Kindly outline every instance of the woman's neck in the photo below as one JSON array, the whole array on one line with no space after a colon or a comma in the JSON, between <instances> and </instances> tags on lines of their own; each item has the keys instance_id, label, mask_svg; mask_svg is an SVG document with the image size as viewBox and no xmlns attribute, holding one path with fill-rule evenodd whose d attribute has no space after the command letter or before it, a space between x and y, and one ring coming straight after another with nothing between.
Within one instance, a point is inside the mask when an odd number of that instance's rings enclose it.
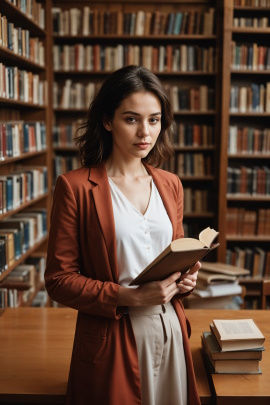
<instances>
[{"instance_id":1,"label":"woman's neck","mask_svg":"<svg viewBox=\"0 0 270 405\"><path fill-rule=\"evenodd\" d=\"M142 159L138 159L127 162L125 161L118 161L112 157L110 157L106 162L105 164L108 176L111 177L120 177L132 179L148 175L148 174L141 160Z\"/></svg>"}]
</instances>

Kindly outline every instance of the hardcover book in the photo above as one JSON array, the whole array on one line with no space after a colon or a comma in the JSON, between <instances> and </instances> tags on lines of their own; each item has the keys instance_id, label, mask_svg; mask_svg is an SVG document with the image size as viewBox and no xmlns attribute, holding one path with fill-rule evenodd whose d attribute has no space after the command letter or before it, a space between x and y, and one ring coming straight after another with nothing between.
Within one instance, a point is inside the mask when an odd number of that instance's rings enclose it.
<instances>
[{"instance_id":1,"label":"hardcover book","mask_svg":"<svg viewBox=\"0 0 270 405\"><path fill-rule=\"evenodd\" d=\"M140 285L147 282L154 281L159 281L164 279L176 272L179 271L183 274L189 270L196 262L200 260L208 253L220 245L218 243L214 244L212 243L219 233L209 227L200 232L199 239L189 238L183 238L172 241L168 247L152 262L128 285Z\"/></svg>"},{"instance_id":2,"label":"hardcover book","mask_svg":"<svg viewBox=\"0 0 270 405\"><path fill-rule=\"evenodd\" d=\"M212 360L253 360L262 360L262 352L266 349L263 347L255 349L244 350L234 351L229 351L225 352L221 351L219 346L214 336L209 332L203 332L202 339L202 344L203 348Z\"/></svg>"},{"instance_id":3,"label":"hardcover book","mask_svg":"<svg viewBox=\"0 0 270 405\"><path fill-rule=\"evenodd\" d=\"M263 347L263 345L265 338L260 330L252 319L239 319L237 320L213 320L213 324L210 324L211 330L216 339L222 351L234 351L241 350L254 349Z\"/></svg>"}]
</instances>

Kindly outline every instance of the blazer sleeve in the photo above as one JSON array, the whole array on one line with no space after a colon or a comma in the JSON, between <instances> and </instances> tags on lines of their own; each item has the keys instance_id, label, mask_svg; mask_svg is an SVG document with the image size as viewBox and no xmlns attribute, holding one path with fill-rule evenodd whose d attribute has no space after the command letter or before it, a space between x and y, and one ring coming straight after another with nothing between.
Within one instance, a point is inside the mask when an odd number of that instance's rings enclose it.
<instances>
[{"instance_id":1,"label":"blazer sleeve","mask_svg":"<svg viewBox=\"0 0 270 405\"><path fill-rule=\"evenodd\" d=\"M118 312L117 301L120 286L112 282L104 282L86 277L80 274L80 254L79 231L78 218L79 212L76 200L72 189L68 181L62 174L57 180L55 189L52 209L51 214L51 222L47 254L47 263L45 271L45 285L49 295L52 299L64 305L89 314L117 319L121 317L121 312Z\"/></svg>"}]
</instances>

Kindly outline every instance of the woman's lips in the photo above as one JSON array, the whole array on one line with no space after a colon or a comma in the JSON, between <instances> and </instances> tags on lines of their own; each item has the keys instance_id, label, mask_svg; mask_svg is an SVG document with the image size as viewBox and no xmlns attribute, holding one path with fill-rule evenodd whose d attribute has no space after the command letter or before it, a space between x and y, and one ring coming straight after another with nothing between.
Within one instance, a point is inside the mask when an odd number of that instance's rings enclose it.
<instances>
[{"instance_id":1,"label":"woman's lips","mask_svg":"<svg viewBox=\"0 0 270 405\"><path fill-rule=\"evenodd\" d=\"M134 145L140 149L146 149L149 145L149 143L137 143Z\"/></svg>"}]
</instances>

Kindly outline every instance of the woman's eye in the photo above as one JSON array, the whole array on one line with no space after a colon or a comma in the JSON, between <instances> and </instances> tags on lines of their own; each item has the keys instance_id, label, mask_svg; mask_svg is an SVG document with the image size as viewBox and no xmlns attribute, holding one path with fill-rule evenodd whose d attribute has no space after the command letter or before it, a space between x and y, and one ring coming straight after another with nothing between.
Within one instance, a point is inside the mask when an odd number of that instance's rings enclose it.
<instances>
[{"instance_id":1,"label":"woman's eye","mask_svg":"<svg viewBox=\"0 0 270 405\"><path fill-rule=\"evenodd\" d=\"M159 122L159 119L157 118L151 118L150 121L151 124L155 124Z\"/></svg>"},{"instance_id":2,"label":"woman's eye","mask_svg":"<svg viewBox=\"0 0 270 405\"><path fill-rule=\"evenodd\" d=\"M132 123L136 122L136 119L133 117L127 117L127 121L128 123Z\"/></svg>"}]
</instances>

